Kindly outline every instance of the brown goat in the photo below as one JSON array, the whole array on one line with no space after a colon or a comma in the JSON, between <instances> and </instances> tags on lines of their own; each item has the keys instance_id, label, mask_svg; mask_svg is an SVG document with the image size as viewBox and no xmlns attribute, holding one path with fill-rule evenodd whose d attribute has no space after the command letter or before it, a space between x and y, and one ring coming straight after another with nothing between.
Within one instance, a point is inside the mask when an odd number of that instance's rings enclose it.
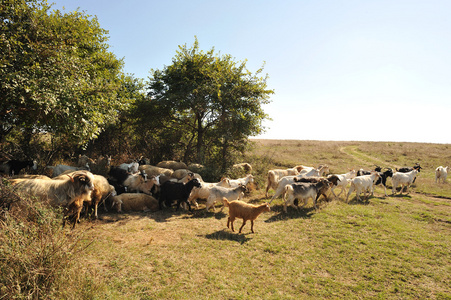
<instances>
[{"instance_id":1,"label":"brown goat","mask_svg":"<svg viewBox=\"0 0 451 300\"><path fill-rule=\"evenodd\" d=\"M242 229L248 220L251 220L251 232L254 233L253 227L255 219L262 213L266 211L270 211L270 207L268 203L266 203L259 205L255 205L249 204L239 200L235 200L230 202L225 198L223 198L224 206L229 207L229 215L227 223L227 227L229 228L229 224L231 224L231 228L234 233L233 221L234 223L235 218L239 218L243 219L243 223L238 232L241 233Z\"/></svg>"}]
</instances>

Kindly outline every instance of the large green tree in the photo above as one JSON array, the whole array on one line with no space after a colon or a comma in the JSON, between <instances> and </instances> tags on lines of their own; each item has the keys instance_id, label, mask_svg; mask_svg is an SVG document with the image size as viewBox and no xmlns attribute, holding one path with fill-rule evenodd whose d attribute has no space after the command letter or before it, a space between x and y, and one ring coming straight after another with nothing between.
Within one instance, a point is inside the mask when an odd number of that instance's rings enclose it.
<instances>
[{"instance_id":1,"label":"large green tree","mask_svg":"<svg viewBox=\"0 0 451 300\"><path fill-rule=\"evenodd\" d=\"M0 144L10 133L28 135L38 132L47 132L71 145L81 145L98 135L109 121L114 119L118 112L128 102L117 96L123 83L124 75L120 72L124 63L108 50L107 31L101 28L96 18L77 11L66 13L56 10L52 10L45 0L1 0L0 8Z\"/></svg>"},{"instance_id":2,"label":"large green tree","mask_svg":"<svg viewBox=\"0 0 451 300\"><path fill-rule=\"evenodd\" d=\"M232 56L215 54L214 49L205 52L199 49L197 37L192 47L180 46L170 65L161 70L151 70L148 98L142 105L141 111L146 111L146 116L154 115L152 127L163 132L174 146L185 150L182 159L205 163L212 160L223 162L222 168L226 168L226 162L234 151L242 151L248 142L248 137L260 134L264 130L261 122L268 117L261 106L270 102L269 98L273 91L267 88L267 75L261 76L263 67L253 74L246 68L246 61L235 62Z\"/></svg>"}]
</instances>

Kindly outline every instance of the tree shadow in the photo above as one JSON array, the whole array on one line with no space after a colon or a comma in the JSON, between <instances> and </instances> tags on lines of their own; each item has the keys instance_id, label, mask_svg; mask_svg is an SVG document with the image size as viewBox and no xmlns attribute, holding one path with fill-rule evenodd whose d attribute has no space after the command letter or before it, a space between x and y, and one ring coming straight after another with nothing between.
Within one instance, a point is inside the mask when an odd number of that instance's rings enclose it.
<instances>
[{"instance_id":1,"label":"tree shadow","mask_svg":"<svg viewBox=\"0 0 451 300\"><path fill-rule=\"evenodd\" d=\"M210 234L205 235L206 239L219 240L224 240L235 241L241 244L248 242L248 241L252 239L246 236L253 233L241 233L233 232L223 229L224 230L217 231Z\"/></svg>"}]
</instances>

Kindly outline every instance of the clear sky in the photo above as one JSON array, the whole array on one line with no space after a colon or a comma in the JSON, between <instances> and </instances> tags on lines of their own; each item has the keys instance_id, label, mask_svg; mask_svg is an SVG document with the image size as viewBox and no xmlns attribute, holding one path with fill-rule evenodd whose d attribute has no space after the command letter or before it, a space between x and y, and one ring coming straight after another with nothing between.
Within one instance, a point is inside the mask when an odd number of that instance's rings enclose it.
<instances>
[{"instance_id":1,"label":"clear sky","mask_svg":"<svg viewBox=\"0 0 451 300\"><path fill-rule=\"evenodd\" d=\"M232 0L226 1L204 0L157 0L55 0L53 9L78 10L97 16L101 27L109 31L110 50L125 63L124 71L147 80L150 69L160 69L171 64L179 45L192 45L197 35L201 50L209 50L214 47L217 53L233 55L236 62L246 60L248 69L254 72L264 64L264 73L269 74L268 87L276 92L271 98L272 103L263 107L272 120L264 123L267 132L256 138L279 139L357 141L381 141L451 143L450 121L451 113L451 1L423 0L320 0L298 1Z\"/></svg>"}]
</instances>

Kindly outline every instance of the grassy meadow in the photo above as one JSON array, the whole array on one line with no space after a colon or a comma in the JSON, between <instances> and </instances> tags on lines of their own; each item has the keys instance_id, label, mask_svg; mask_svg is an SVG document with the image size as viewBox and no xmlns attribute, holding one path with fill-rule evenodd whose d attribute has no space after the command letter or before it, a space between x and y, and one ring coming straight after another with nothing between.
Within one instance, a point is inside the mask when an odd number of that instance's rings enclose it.
<instances>
[{"instance_id":1,"label":"grassy meadow","mask_svg":"<svg viewBox=\"0 0 451 300\"><path fill-rule=\"evenodd\" d=\"M205 201L199 201L200 208L191 213L169 209L151 213L101 213L101 220L93 221L84 220L75 230L65 229L68 236L76 236L83 251L78 258L80 267L77 277L78 285L69 284L62 297L81 299L451 299L451 178L444 184L435 184L434 170L438 166L451 164L451 145L383 142L340 142L272 140L254 140L255 146L243 156L243 161L251 163L256 181L245 201L258 204L265 202L265 174L271 168L286 168L301 164L309 166L329 164L331 173L346 173L349 168L400 167L420 163L423 168L409 194L396 195L385 197L382 188L377 187L374 196L364 203L357 201L353 193L348 204L342 197L328 202L321 198L317 210L313 209L311 202L298 212L290 206L284 214L282 198L276 199L271 206L272 211L259 216L254 225L255 234L250 233L250 221L243 229L243 233L233 232L226 227L228 210L217 204L216 213L203 211ZM241 226L242 219L235 220L235 231Z\"/></svg>"}]
</instances>

